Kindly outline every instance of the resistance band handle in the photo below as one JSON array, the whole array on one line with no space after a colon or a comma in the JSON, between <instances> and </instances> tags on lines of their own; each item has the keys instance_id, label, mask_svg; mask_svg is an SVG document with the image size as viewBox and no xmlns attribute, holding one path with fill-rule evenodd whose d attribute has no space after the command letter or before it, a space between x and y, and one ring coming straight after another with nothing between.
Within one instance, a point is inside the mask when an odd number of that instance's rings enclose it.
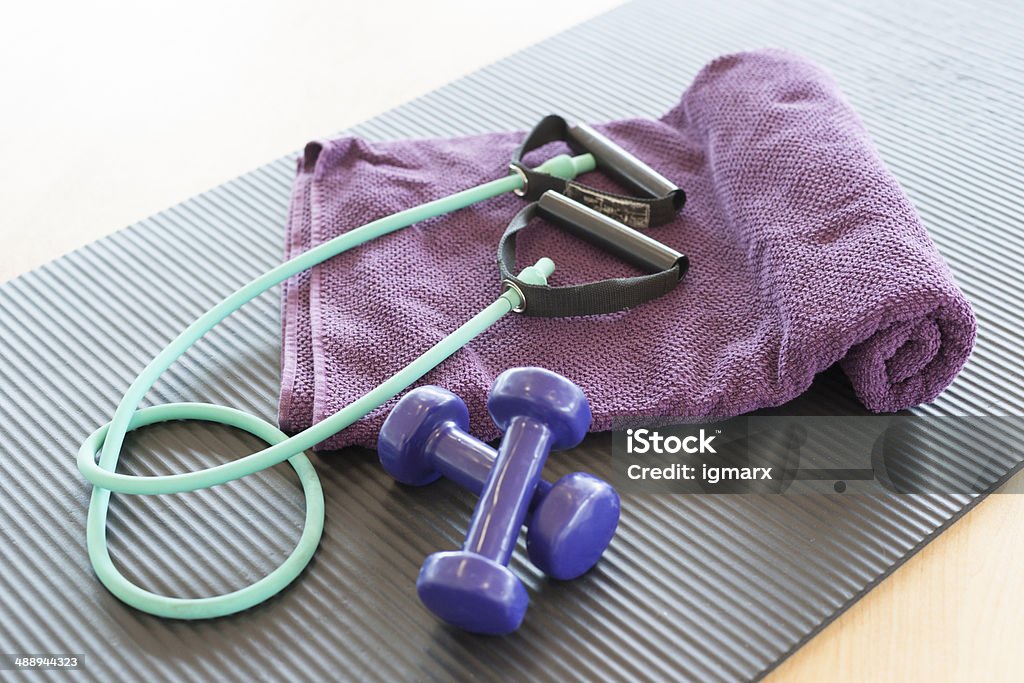
<instances>
[{"instance_id":1,"label":"resistance band handle","mask_svg":"<svg viewBox=\"0 0 1024 683\"><path fill-rule=\"evenodd\" d=\"M613 141L585 123L577 123L567 128L567 134L571 147L584 150L593 155L599 168L624 184L653 198L670 194L679 209L685 200L685 193L674 183L666 178L644 162L624 149Z\"/></svg>"},{"instance_id":2,"label":"resistance band handle","mask_svg":"<svg viewBox=\"0 0 1024 683\"><path fill-rule=\"evenodd\" d=\"M629 227L615 221L571 199L549 190L539 200L525 207L512 219L499 244L497 262L504 287L515 292L521 302L515 311L536 317L568 317L605 314L632 308L668 293L676 287L688 269L688 258L683 254ZM556 287L525 282L513 275L517 233L529 225L532 219L539 216L547 218L557 225L645 270L654 271L650 274L625 278L612 278L584 284Z\"/></svg>"},{"instance_id":3,"label":"resistance band handle","mask_svg":"<svg viewBox=\"0 0 1024 683\"><path fill-rule=\"evenodd\" d=\"M672 269L688 257L674 249L609 217L560 194L548 190L537 203L537 215L559 225L574 234L617 256L641 269L656 272Z\"/></svg>"},{"instance_id":4,"label":"resistance band handle","mask_svg":"<svg viewBox=\"0 0 1024 683\"><path fill-rule=\"evenodd\" d=\"M674 183L610 139L588 125L579 123L570 126L564 118L558 115L549 115L540 121L528 134L521 145L513 154L510 168L523 178L523 188L516 193L536 202L546 191L553 190L571 198L630 227L644 229L663 224L672 220L685 203L686 193ZM628 196L597 189L573 180L567 180L526 166L521 159L529 152L554 141L564 141L577 153L583 152L590 153L599 168L643 197Z\"/></svg>"}]
</instances>

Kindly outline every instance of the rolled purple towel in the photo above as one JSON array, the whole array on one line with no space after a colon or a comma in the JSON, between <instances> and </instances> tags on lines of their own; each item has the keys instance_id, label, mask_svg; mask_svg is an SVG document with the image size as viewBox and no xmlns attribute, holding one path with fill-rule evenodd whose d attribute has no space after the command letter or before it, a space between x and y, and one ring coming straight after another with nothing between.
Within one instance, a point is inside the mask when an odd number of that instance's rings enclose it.
<instances>
[{"instance_id":1,"label":"rolled purple towel","mask_svg":"<svg viewBox=\"0 0 1024 683\"><path fill-rule=\"evenodd\" d=\"M724 56L706 65L675 107L659 120L620 120L597 128L688 191L688 204L672 223L651 230L652 236L688 254L692 265L683 283L670 294L632 310L601 316L554 319L508 316L422 380L449 388L468 402L474 432L485 439L498 435L484 409L492 378L510 366L541 365L568 376L584 389L593 406L595 432L610 428L616 418L730 416L786 402L806 390L817 373L840 361L859 398L870 411L895 411L932 400L952 381L970 355L975 333L975 317L910 202L876 152L860 120L825 71L792 53L770 50ZM285 431L298 431L349 404L477 312L500 293L495 264L497 240L523 200L509 195L400 231L328 261L285 284L280 419ZM352 138L311 143L299 164L288 227L289 256L369 221L508 173L507 162L523 133L502 133L457 139L371 143ZM634 274L631 267L539 219L518 239L520 265L548 255L557 265L553 285ZM325 449L355 444L373 446L388 404L322 444ZM580 180L607 189L620 189L597 172ZM536 159L562 150L550 145Z\"/></svg>"}]
</instances>

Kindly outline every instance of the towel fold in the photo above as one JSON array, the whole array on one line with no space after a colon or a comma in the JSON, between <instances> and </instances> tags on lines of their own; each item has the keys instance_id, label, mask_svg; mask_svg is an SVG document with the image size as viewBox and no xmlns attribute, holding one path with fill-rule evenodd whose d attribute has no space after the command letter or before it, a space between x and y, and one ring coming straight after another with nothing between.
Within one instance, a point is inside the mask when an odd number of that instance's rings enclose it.
<instances>
[{"instance_id":1,"label":"towel fold","mask_svg":"<svg viewBox=\"0 0 1024 683\"><path fill-rule=\"evenodd\" d=\"M583 388L592 404L595 431L609 429L616 418L731 416L789 401L807 389L818 372L840 362L859 398L870 411L895 411L932 400L953 380L971 352L975 331L974 315L905 194L877 154L863 126L828 74L795 54L770 49L721 57L704 67L676 106L659 120L624 120L595 127L687 191L688 204L672 223L650 230L653 237L689 255L692 268L672 293L630 311L583 318L549 319L508 316L422 380L445 386L468 401L473 432L485 439L498 435L485 411L486 393L494 377L509 366L540 365L570 377ZM292 433L326 417L359 397L492 301L500 292L495 262L497 241L523 200L510 194L406 229L339 256L284 284L280 425ZM510 154L524 136L521 131L453 139L372 143L350 137L311 143L299 162L287 232L286 256L294 255L376 218L506 174ZM520 266L549 255L557 265L553 285L635 274L631 267L539 219L519 239ZM323 443L322 448L373 444L390 403ZM580 179L603 189L623 191L597 171ZM566 149L551 144L533 155L536 160Z\"/></svg>"}]
</instances>

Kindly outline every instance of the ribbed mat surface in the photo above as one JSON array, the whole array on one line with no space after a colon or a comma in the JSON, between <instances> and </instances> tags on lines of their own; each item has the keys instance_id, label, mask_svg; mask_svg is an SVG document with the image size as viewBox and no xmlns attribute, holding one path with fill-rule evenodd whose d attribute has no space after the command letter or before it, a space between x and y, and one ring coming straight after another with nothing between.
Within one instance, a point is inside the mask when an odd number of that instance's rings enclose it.
<instances>
[{"instance_id":1,"label":"ribbed mat surface","mask_svg":"<svg viewBox=\"0 0 1024 683\"><path fill-rule=\"evenodd\" d=\"M280 597L246 613L200 624L166 621L127 609L99 585L86 558L84 524L89 490L73 464L83 436L108 419L131 378L173 335L222 296L279 261L293 163L282 159L6 284L0 290L0 548L0 652L78 652L86 656L79 680L300 680L586 679L738 680L760 677L970 506L970 496L869 497L627 496L620 533L598 569L575 583L548 583L517 554L514 570L526 579L533 600L523 629L505 640L475 637L441 627L417 602L413 582L425 554L458 544L475 500L443 482L417 491L394 486L368 451L350 451L316 459L327 497L327 526L322 546L306 573ZM698 0L686 3L644 2L628 5L358 127L355 132L371 138L454 135L531 125L540 114L556 111L592 121L663 112L704 62L723 52L775 44L802 52L832 70L916 204L979 316L978 350L957 382L922 415L1024 410L1024 380L1019 321L1024 292L1021 213L1024 197L1024 55L1021 11L1011 3L839 2ZM128 575L150 588L179 595L204 595L239 587L275 567L298 537L303 502L291 473L285 467L223 487L179 496L115 497L110 528L114 556ZM277 291L265 295L212 332L161 380L149 401L202 400L235 406L274 419L278 386L279 308ZM152 428L130 442L123 470L143 474L183 471L248 453L259 444L226 429L173 425ZM830 371L789 411L829 414L860 411L841 375ZM584 468L608 475L610 439L598 434L583 448L551 461L549 476Z\"/></svg>"}]
</instances>

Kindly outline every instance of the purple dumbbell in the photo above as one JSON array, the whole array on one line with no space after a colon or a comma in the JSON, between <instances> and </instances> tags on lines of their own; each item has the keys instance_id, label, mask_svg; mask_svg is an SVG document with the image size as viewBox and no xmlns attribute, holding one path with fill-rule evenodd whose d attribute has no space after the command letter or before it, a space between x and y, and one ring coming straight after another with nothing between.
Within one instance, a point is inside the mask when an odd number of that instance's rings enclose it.
<instances>
[{"instance_id":1,"label":"purple dumbbell","mask_svg":"<svg viewBox=\"0 0 1024 683\"><path fill-rule=\"evenodd\" d=\"M518 368L501 373L493 386L488 399L489 414L504 434L493 466L482 491L461 550L435 553L427 558L418 576L417 587L421 602L447 623L478 633L502 634L514 631L522 622L528 603L528 595L521 581L507 567L549 451L573 447L583 439L591 420L590 408L581 390L568 380L552 372L537 368Z\"/></svg>"},{"instance_id":2,"label":"purple dumbbell","mask_svg":"<svg viewBox=\"0 0 1024 683\"><path fill-rule=\"evenodd\" d=\"M401 483L417 486L429 484L443 476L478 495L483 490L496 458L496 451L468 433L469 414L466 405L459 397L440 387L428 386L413 390L402 398L387 417L378 437L378 455L385 470ZM564 476L553 484L541 479L531 501L527 521L527 549L531 562L547 575L560 580L574 579L586 572L598 561L613 537L619 518L619 497L612 486L593 475L578 472Z\"/></svg>"}]
</instances>

